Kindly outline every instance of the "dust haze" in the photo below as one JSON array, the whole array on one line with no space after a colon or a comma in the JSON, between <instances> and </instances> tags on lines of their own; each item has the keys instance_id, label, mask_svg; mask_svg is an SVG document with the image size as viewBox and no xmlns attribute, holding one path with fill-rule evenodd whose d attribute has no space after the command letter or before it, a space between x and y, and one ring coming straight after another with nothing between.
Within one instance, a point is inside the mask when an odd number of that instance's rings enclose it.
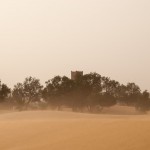
<instances>
[{"instance_id":1,"label":"dust haze","mask_svg":"<svg viewBox=\"0 0 150 150\"><path fill-rule=\"evenodd\" d=\"M112 149L113 150L120 150L120 148L124 150L128 150L133 149L139 150L143 149L148 150L150 146L149 143L149 138L150 134L149 129L150 124L149 115L141 116L135 116L127 115L123 116L113 115L95 115L76 113L67 112L47 111L30 111L26 112L21 112L9 113L0 115L0 128L1 132L0 145L0 149L7 150L27 150L25 149L34 150L39 150L43 149L47 150L51 149L55 150L59 150L63 149L68 150L72 149L73 150L79 149L80 150L86 149L88 150L93 149L97 150L101 149L106 150Z\"/></svg>"},{"instance_id":2,"label":"dust haze","mask_svg":"<svg viewBox=\"0 0 150 150\"><path fill-rule=\"evenodd\" d=\"M150 43L150 0L42 0L1 0L0 5L0 113L0 150L101 150L150 150L150 145L149 139L150 135Z\"/></svg>"},{"instance_id":3,"label":"dust haze","mask_svg":"<svg viewBox=\"0 0 150 150\"><path fill-rule=\"evenodd\" d=\"M0 143L0 149L7 150L42 150L40 149L49 150L49 149L56 150L77 150L75 149L84 150L82 149L90 150L92 149L97 150L101 149L106 150L121 150L119 149L128 150L133 149L140 150L142 149L149 150L150 146L149 141L150 131L149 133L150 119L150 95L148 91L141 91L139 87L134 83L129 83L126 85L121 84L118 82L107 77L103 77L97 73L93 73L85 74L81 71L71 71L71 78L64 76L57 76L47 81L44 87L40 85L40 80L32 77L27 77L23 83L17 83L12 91L4 84L1 84L1 97L5 95L6 97L1 98L0 108L0 130L1 134Z\"/></svg>"}]
</instances>

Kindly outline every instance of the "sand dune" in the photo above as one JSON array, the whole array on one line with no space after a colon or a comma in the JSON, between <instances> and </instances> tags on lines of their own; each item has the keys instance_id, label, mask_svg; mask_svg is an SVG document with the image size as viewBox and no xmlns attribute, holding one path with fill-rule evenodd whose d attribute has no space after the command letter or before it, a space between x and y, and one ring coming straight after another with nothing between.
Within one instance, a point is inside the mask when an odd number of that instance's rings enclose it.
<instances>
[{"instance_id":1,"label":"sand dune","mask_svg":"<svg viewBox=\"0 0 150 150\"><path fill-rule=\"evenodd\" d=\"M42 111L30 111L26 112L18 112L2 114L0 116L0 150L92 150L90 149L97 150L150 150L150 144L149 140L150 134L150 115L143 115L139 116L137 115L133 116L123 115L95 115L85 114L66 112Z\"/></svg>"}]
</instances>

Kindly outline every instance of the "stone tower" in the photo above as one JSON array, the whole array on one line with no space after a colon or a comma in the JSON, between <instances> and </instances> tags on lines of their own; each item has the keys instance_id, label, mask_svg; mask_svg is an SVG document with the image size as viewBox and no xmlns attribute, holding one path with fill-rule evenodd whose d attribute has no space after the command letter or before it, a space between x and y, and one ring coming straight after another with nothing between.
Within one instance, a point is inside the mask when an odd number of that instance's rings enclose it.
<instances>
[{"instance_id":1,"label":"stone tower","mask_svg":"<svg viewBox=\"0 0 150 150\"><path fill-rule=\"evenodd\" d=\"M76 80L78 76L83 76L83 71L71 71L71 78L72 80Z\"/></svg>"}]
</instances>

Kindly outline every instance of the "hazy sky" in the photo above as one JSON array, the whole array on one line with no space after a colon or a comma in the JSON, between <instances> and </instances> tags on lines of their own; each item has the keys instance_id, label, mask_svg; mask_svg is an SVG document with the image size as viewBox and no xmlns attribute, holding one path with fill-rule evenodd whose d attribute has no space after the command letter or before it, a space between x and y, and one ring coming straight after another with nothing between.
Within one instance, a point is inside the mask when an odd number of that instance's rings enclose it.
<instances>
[{"instance_id":1,"label":"hazy sky","mask_svg":"<svg viewBox=\"0 0 150 150\"><path fill-rule=\"evenodd\" d=\"M148 89L150 92L150 0L0 0L0 79L11 87L18 82L22 82L24 78L31 75L41 79L42 84L43 83L55 75L65 75L70 76L70 70L82 70L87 73L96 71L102 75L108 76L122 83L135 82L143 89Z\"/></svg>"}]
</instances>

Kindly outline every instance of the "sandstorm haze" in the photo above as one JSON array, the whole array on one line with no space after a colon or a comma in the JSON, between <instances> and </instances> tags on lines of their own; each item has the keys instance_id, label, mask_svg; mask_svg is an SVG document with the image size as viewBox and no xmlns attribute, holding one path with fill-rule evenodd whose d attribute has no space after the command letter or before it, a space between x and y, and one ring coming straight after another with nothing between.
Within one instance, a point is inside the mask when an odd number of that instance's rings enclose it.
<instances>
[{"instance_id":1,"label":"sandstorm haze","mask_svg":"<svg viewBox=\"0 0 150 150\"><path fill-rule=\"evenodd\" d=\"M48 79L58 74L70 76L70 70L83 70L85 73L95 71L103 75L106 75L123 83L130 82L136 82L141 88L150 90L150 68L150 18L150 0L128 0L124 1L116 0L56 0L6 0L0 2L0 52L1 56L0 61L1 74L0 79L11 87L18 82L21 82L27 76L31 75L40 78L43 83Z\"/></svg>"}]
</instances>

